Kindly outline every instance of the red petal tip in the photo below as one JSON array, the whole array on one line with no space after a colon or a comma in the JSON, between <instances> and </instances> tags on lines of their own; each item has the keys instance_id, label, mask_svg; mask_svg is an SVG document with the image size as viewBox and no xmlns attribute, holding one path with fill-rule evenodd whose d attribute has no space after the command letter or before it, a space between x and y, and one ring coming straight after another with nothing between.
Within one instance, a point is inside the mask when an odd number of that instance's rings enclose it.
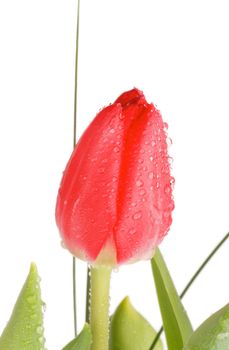
<instances>
[{"instance_id":1,"label":"red petal tip","mask_svg":"<svg viewBox=\"0 0 229 350\"><path fill-rule=\"evenodd\" d=\"M123 108L130 104L135 103L141 99L143 99L145 102L145 98L143 92L139 90L136 88L133 89L129 91L125 92L119 96L119 98L114 102L116 103L120 103Z\"/></svg>"}]
</instances>

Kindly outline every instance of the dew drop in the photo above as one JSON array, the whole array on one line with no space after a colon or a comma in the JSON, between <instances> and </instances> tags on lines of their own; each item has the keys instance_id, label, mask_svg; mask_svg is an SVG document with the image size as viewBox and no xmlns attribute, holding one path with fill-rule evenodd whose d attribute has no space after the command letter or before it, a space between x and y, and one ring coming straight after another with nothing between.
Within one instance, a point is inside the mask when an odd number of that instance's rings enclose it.
<instances>
[{"instance_id":1,"label":"dew drop","mask_svg":"<svg viewBox=\"0 0 229 350\"><path fill-rule=\"evenodd\" d=\"M43 337L39 337L38 339L39 343L43 345L44 344L44 340Z\"/></svg>"},{"instance_id":2,"label":"dew drop","mask_svg":"<svg viewBox=\"0 0 229 350\"><path fill-rule=\"evenodd\" d=\"M117 177L113 177L112 180L113 182L117 182Z\"/></svg>"},{"instance_id":3,"label":"dew drop","mask_svg":"<svg viewBox=\"0 0 229 350\"><path fill-rule=\"evenodd\" d=\"M115 149L113 149L115 153L117 153L121 150L120 149L117 145L116 147L113 148Z\"/></svg>"},{"instance_id":4,"label":"dew drop","mask_svg":"<svg viewBox=\"0 0 229 350\"><path fill-rule=\"evenodd\" d=\"M111 128L109 132L113 134L115 133L115 129L113 128Z\"/></svg>"},{"instance_id":5,"label":"dew drop","mask_svg":"<svg viewBox=\"0 0 229 350\"><path fill-rule=\"evenodd\" d=\"M38 326L36 330L37 334L41 335L43 332L43 327L42 326Z\"/></svg>"},{"instance_id":6,"label":"dew drop","mask_svg":"<svg viewBox=\"0 0 229 350\"><path fill-rule=\"evenodd\" d=\"M153 172L149 172L148 177L150 178L148 179L153 179L154 177L154 176Z\"/></svg>"},{"instance_id":7,"label":"dew drop","mask_svg":"<svg viewBox=\"0 0 229 350\"><path fill-rule=\"evenodd\" d=\"M45 302L42 302L42 308L43 312L46 312L47 307Z\"/></svg>"},{"instance_id":8,"label":"dew drop","mask_svg":"<svg viewBox=\"0 0 229 350\"><path fill-rule=\"evenodd\" d=\"M140 219L142 215L141 212L138 212L134 214L133 217L134 220Z\"/></svg>"},{"instance_id":9,"label":"dew drop","mask_svg":"<svg viewBox=\"0 0 229 350\"><path fill-rule=\"evenodd\" d=\"M63 240L62 239L60 243L62 248L65 249L66 249L66 246Z\"/></svg>"},{"instance_id":10,"label":"dew drop","mask_svg":"<svg viewBox=\"0 0 229 350\"><path fill-rule=\"evenodd\" d=\"M136 233L136 229L133 228L129 230L129 232L131 235L135 233Z\"/></svg>"},{"instance_id":11,"label":"dew drop","mask_svg":"<svg viewBox=\"0 0 229 350\"><path fill-rule=\"evenodd\" d=\"M133 207L134 207L138 204L136 202L132 202L131 205Z\"/></svg>"},{"instance_id":12,"label":"dew drop","mask_svg":"<svg viewBox=\"0 0 229 350\"><path fill-rule=\"evenodd\" d=\"M164 189L164 191L166 194L170 194L171 193L171 189L170 185L166 185Z\"/></svg>"},{"instance_id":13,"label":"dew drop","mask_svg":"<svg viewBox=\"0 0 229 350\"><path fill-rule=\"evenodd\" d=\"M29 296L27 298L27 302L30 304L35 304L36 300L36 296L34 295Z\"/></svg>"},{"instance_id":14,"label":"dew drop","mask_svg":"<svg viewBox=\"0 0 229 350\"><path fill-rule=\"evenodd\" d=\"M167 145L170 146L172 145L172 139L171 138L167 138Z\"/></svg>"},{"instance_id":15,"label":"dew drop","mask_svg":"<svg viewBox=\"0 0 229 350\"><path fill-rule=\"evenodd\" d=\"M165 211L163 215L164 215L165 218L168 218L170 216L170 212L169 211Z\"/></svg>"},{"instance_id":16,"label":"dew drop","mask_svg":"<svg viewBox=\"0 0 229 350\"><path fill-rule=\"evenodd\" d=\"M139 187L143 186L143 182L141 180L137 180L136 183L137 187Z\"/></svg>"},{"instance_id":17,"label":"dew drop","mask_svg":"<svg viewBox=\"0 0 229 350\"><path fill-rule=\"evenodd\" d=\"M139 159L138 162L139 163L141 164L145 161L143 159Z\"/></svg>"},{"instance_id":18,"label":"dew drop","mask_svg":"<svg viewBox=\"0 0 229 350\"><path fill-rule=\"evenodd\" d=\"M150 158L150 161L153 161L153 156L150 156L149 160Z\"/></svg>"},{"instance_id":19,"label":"dew drop","mask_svg":"<svg viewBox=\"0 0 229 350\"><path fill-rule=\"evenodd\" d=\"M153 148L156 144L155 141L152 141L151 144Z\"/></svg>"},{"instance_id":20,"label":"dew drop","mask_svg":"<svg viewBox=\"0 0 229 350\"><path fill-rule=\"evenodd\" d=\"M141 195L144 195L145 194L145 190L143 189L139 191L140 196Z\"/></svg>"},{"instance_id":21,"label":"dew drop","mask_svg":"<svg viewBox=\"0 0 229 350\"><path fill-rule=\"evenodd\" d=\"M168 156L168 161L170 165L173 163L173 158L169 157Z\"/></svg>"}]
</instances>

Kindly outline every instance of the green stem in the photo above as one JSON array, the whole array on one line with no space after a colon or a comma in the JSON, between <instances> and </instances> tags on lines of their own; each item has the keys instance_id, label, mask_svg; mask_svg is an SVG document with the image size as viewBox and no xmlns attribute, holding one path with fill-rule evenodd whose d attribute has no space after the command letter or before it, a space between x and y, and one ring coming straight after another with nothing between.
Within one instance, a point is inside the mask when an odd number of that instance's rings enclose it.
<instances>
[{"instance_id":1,"label":"green stem","mask_svg":"<svg viewBox=\"0 0 229 350\"><path fill-rule=\"evenodd\" d=\"M191 278L185 287L180 295L180 299L182 299L193 283L199 275L204 268L216 253L219 249L225 242L229 237L229 233L227 233L223 238L217 245L203 262L198 269ZM163 325L158 332L149 350L153 350L155 347L164 329L163 330Z\"/></svg>"},{"instance_id":2,"label":"green stem","mask_svg":"<svg viewBox=\"0 0 229 350\"><path fill-rule=\"evenodd\" d=\"M110 286L111 268L106 266L101 266L97 267L91 267L91 299L90 318L90 322L92 334L92 343L91 350L108 350L109 338L109 292Z\"/></svg>"}]
</instances>

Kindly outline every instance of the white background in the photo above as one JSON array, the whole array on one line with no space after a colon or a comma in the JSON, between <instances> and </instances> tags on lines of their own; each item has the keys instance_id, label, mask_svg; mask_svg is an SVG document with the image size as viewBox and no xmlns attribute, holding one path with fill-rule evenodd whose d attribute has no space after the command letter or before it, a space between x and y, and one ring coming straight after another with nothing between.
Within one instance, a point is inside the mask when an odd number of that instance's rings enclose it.
<instances>
[{"instance_id":1,"label":"white background","mask_svg":"<svg viewBox=\"0 0 229 350\"><path fill-rule=\"evenodd\" d=\"M81 8L79 74L79 120L78 137L100 108L115 100L120 93L135 86L144 91L148 100L154 102L161 111L164 119L169 125L169 136L174 140L170 151L174 159L173 168L176 183L174 195L176 206L172 228L161 247L178 290L182 289L186 282L209 252L229 229L229 108L228 99L229 77L229 62L228 39L229 27L227 1L141 0L82 0ZM74 64L76 9L75 0L0 0L0 235L0 332L9 316L15 300L28 271L30 262L36 261L42 279L42 294L47 306L45 321L47 344L49 350L61 349L73 336L71 277L71 267L72 259L69 253L60 247L60 240L54 218L55 201L61 175L72 149ZM228 276L228 242L198 279L183 302L195 327L209 315L228 302L229 289ZM113 275L111 297L111 312L124 296L128 294L136 308L158 329L161 323L149 263L144 262L131 266L122 267ZM84 323L84 313L85 263L79 262L77 266L78 279L79 329Z\"/></svg>"}]
</instances>

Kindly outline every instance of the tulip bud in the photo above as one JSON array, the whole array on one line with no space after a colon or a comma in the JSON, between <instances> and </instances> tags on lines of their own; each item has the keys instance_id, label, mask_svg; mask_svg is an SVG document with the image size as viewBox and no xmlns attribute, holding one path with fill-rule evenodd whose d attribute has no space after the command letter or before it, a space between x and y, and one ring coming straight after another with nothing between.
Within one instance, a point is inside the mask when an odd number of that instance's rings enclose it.
<instances>
[{"instance_id":1,"label":"tulip bud","mask_svg":"<svg viewBox=\"0 0 229 350\"><path fill-rule=\"evenodd\" d=\"M95 265L97 264L118 265L152 257L155 248L160 242L168 231L171 224L171 213L174 207L172 193L173 179L170 174L170 167L167 149L167 125L163 121L160 113L153 104L148 104L142 92L136 89L124 93L112 104L100 111L81 137L75 148L67 165L61 182L56 205L56 221L65 246L70 250L72 254Z\"/></svg>"}]
</instances>

